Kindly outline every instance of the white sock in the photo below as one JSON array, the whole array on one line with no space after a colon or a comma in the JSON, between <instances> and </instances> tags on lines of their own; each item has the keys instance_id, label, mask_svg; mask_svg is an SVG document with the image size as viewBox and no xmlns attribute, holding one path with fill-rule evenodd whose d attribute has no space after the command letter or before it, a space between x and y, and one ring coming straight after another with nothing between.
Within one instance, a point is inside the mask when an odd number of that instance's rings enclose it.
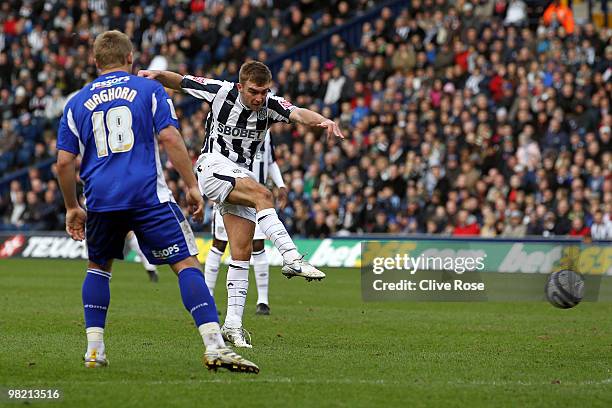
<instances>
[{"instance_id":1,"label":"white sock","mask_svg":"<svg viewBox=\"0 0 612 408\"><path fill-rule=\"evenodd\" d=\"M265 248L259 252L253 253L252 255L254 267L254 273L256 281L258 297L257 304L263 303L267 305L269 304L268 296L269 276L269 263Z\"/></svg>"},{"instance_id":2,"label":"white sock","mask_svg":"<svg viewBox=\"0 0 612 408\"><path fill-rule=\"evenodd\" d=\"M135 251L138 255L143 266L147 271L157 271L156 266L149 263L149 262L141 250L138 243L136 236L132 233L128 241L128 245L130 249Z\"/></svg>"},{"instance_id":3,"label":"white sock","mask_svg":"<svg viewBox=\"0 0 612 408\"><path fill-rule=\"evenodd\" d=\"M92 351L95 350L100 355L105 355L105 347L103 337L104 332L104 328L98 327L90 327L86 329L87 341L88 339L87 355L91 355Z\"/></svg>"},{"instance_id":4,"label":"white sock","mask_svg":"<svg viewBox=\"0 0 612 408\"><path fill-rule=\"evenodd\" d=\"M225 326L232 328L238 328L242 327L242 318L245 306L248 287L249 261L240 261L231 259L230 262L227 277L227 290L228 294L227 311L225 322Z\"/></svg>"},{"instance_id":5,"label":"white sock","mask_svg":"<svg viewBox=\"0 0 612 408\"><path fill-rule=\"evenodd\" d=\"M219 250L214 247L211 247L207 256L205 264L205 280L211 294L213 294L217 279L221 260L223 254Z\"/></svg>"},{"instance_id":6,"label":"white sock","mask_svg":"<svg viewBox=\"0 0 612 408\"><path fill-rule=\"evenodd\" d=\"M269 208L270 209L265 209L257 213L257 221L261 229L268 239L272 241L281 254L285 262L289 263L301 257L293 241L289 235L286 229L279 219L275 209Z\"/></svg>"},{"instance_id":7,"label":"white sock","mask_svg":"<svg viewBox=\"0 0 612 408\"><path fill-rule=\"evenodd\" d=\"M216 322L211 322L200 325L198 328L203 340L205 347L207 351L214 350L221 348L225 348L226 346L222 337L219 324Z\"/></svg>"}]
</instances>

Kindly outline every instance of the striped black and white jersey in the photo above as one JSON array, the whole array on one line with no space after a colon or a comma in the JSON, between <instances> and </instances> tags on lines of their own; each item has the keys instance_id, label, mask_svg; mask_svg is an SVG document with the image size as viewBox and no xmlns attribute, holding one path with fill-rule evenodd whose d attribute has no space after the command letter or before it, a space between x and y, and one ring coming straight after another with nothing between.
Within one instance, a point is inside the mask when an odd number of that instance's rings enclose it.
<instances>
[{"instance_id":1,"label":"striped black and white jersey","mask_svg":"<svg viewBox=\"0 0 612 408\"><path fill-rule=\"evenodd\" d=\"M255 175L258 182L262 184L265 184L268 178L269 168L276 160L274 149L274 145L271 139L270 132L267 131L263 142L257 151L253 161L252 171Z\"/></svg>"},{"instance_id":2,"label":"striped black and white jersey","mask_svg":"<svg viewBox=\"0 0 612 408\"><path fill-rule=\"evenodd\" d=\"M259 111L249 110L240 100L238 88L236 83L186 75L180 83L183 91L197 98L205 100L212 106L206 120L206 133L202 153L217 152L227 157L240 166L252 169L253 159L261 145L268 129L273 124L279 122L289 123L289 115L296 107L281 97L268 94L264 107Z\"/></svg>"}]
</instances>

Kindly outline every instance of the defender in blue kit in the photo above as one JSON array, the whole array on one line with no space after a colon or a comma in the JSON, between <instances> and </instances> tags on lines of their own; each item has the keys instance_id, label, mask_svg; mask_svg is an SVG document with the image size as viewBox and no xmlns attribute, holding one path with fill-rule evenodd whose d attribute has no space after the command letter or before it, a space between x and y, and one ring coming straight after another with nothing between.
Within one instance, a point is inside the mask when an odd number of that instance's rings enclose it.
<instances>
[{"instance_id":1,"label":"defender in blue kit","mask_svg":"<svg viewBox=\"0 0 612 408\"><path fill-rule=\"evenodd\" d=\"M126 234L133 229L143 252L151 264L168 264L177 275L184 305L192 316L205 344L204 364L211 369L221 367L236 371L257 373L259 369L255 364L241 357L226 346L221 335L215 303L207 287L198 261L194 235L165 182L159 152L160 143L187 186L187 201L195 220L202 220L203 202L185 145L178 130L178 121L170 98L158 82L131 75L133 57L131 42L126 35L117 31L109 31L97 36L94 45L94 56L101 75L72 97L66 105L58 130L58 177L66 208L66 230L74 240L87 240L89 263L82 291L88 345L85 360L85 367L104 367L108 365L103 337L110 297L110 281L113 259L122 259ZM76 157L81 156L80 177L84 184L86 212L79 204L76 193Z\"/></svg>"}]
</instances>

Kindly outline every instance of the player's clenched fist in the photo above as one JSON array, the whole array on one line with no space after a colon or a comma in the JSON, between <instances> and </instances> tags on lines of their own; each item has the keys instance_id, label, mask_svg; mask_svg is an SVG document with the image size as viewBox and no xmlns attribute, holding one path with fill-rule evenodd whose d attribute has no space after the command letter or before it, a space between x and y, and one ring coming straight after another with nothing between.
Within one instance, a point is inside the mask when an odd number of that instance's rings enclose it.
<instances>
[{"instance_id":1,"label":"player's clenched fist","mask_svg":"<svg viewBox=\"0 0 612 408\"><path fill-rule=\"evenodd\" d=\"M159 76L160 72L161 71L149 70L139 70L137 75L140 77L143 77L154 80Z\"/></svg>"}]
</instances>

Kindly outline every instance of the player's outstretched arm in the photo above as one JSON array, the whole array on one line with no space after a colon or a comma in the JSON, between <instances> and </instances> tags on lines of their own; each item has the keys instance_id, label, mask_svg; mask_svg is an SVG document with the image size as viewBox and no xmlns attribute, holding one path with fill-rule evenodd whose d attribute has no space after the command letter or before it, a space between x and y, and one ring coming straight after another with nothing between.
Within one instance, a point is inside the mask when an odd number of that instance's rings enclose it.
<instances>
[{"instance_id":1,"label":"player's outstretched arm","mask_svg":"<svg viewBox=\"0 0 612 408\"><path fill-rule=\"evenodd\" d=\"M192 169L190 158L183 140L178 130L173 126L168 126L159 132L159 141L166 151L172 164L179 173L188 188L187 197L187 201L190 207L190 211L195 221L200 222L203 220L204 210L204 202L198 187L196 179Z\"/></svg>"},{"instance_id":2,"label":"player's outstretched arm","mask_svg":"<svg viewBox=\"0 0 612 408\"><path fill-rule=\"evenodd\" d=\"M164 87L176 90L181 90L181 83L183 79L182 75L170 71L148 70L141 70L138 72L138 76L143 77L154 80L156 80L161 83Z\"/></svg>"},{"instance_id":3,"label":"player's outstretched arm","mask_svg":"<svg viewBox=\"0 0 612 408\"><path fill-rule=\"evenodd\" d=\"M344 140L344 136L339 127L333 120L325 118L325 117L318 113L304 108L296 108L290 113L289 119L293 122L299 123L308 126L326 128L328 138L332 138L337 137Z\"/></svg>"},{"instance_id":4,"label":"player's outstretched arm","mask_svg":"<svg viewBox=\"0 0 612 408\"><path fill-rule=\"evenodd\" d=\"M58 150L57 166L58 180L63 196L66 209L66 232L75 240L82 241L85 237L85 229L86 213L79 205L76 192L76 155L70 152L63 150Z\"/></svg>"}]
</instances>

